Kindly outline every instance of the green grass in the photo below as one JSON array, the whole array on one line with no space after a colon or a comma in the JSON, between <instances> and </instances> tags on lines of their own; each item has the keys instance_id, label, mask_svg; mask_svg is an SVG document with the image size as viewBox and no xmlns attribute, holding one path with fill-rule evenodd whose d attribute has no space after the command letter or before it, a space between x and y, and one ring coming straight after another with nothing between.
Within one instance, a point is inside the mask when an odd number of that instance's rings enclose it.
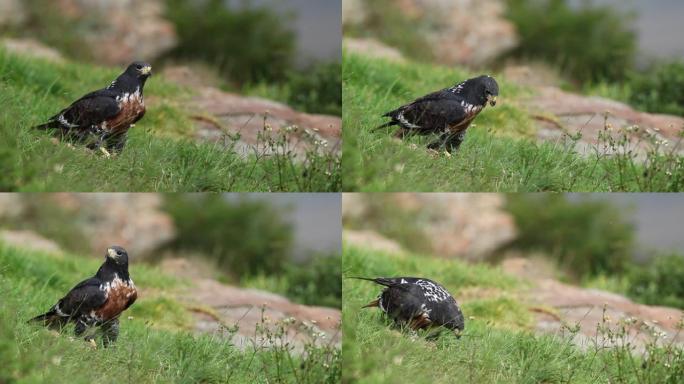
<instances>
[{"instance_id":1,"label":"green grass","mask_svg":"<svg viewBox=\"0 0 684 384\"><path fill-rule=\"evenodd\" d=\"M599 151L595 154L581 155L575 149L573 138L557 143L536 143L535 129L529 118L517 102L518 98L532 91L508 83L505 78L494 74L500 84L501 93L497 107L486 107L472 125L461 148L451 156L430 154L425 147L432 137L415 137L400 141L392 138L389 130L371 131L387 119L379 117L384 113L429 92L446 87L475 74L461 70L425 64L409 63L403 64L345 53L343 57L343 139L343 190L348 191L491 191L514 192L547 191L680 191L684 186L684 160L681 156L660 154L654 149L643 164L627 153L611 156ZM616 142L605 142L612 148Z\"/></svg>"},{"instance_id":2,"label":"green grass","mask_svg":"<svg viewBox=\"0 0 684 384\"><path fill-rule=\"evenodd\" d=\"M684 373L684 352L680 349L651 345L648 359L641 355L632 355L627 347L611 349L604 347L583 351L573 343L573 330L568 330L568 337L535 335L532 331L532 317L519 294L526 283L505 275L497 269L479 265L469 265L462 262L411 255L390 255L353 247L345 247L343 254L343 268L345 276L425 276L442 283L457 299L461 305L466 319L465 329L460 340L448 332L443 332L436 341L430 341L395 328L375 309L360 309L363 305L376 297L381 288L369 282L350 279L343 279L343 383L389 383L404 382L409 378L412 383L554 383L677 383Z\"/></svg>"},{"instance_id":3,"label":"green grass","mask_svg":"<svg viewBox=\"0 0 684 384\"><path fill-rule=\"evenodd\" d=\"M241 156L230 145L199 143L193 140L193 128L186 111L181 108L183 101L191 95L191 91L166 82L161 77L152 77L145 90L148 101L148 113L130 132L128 143L122 154L111 159L79 147L71 148L65 143L53 144L48 134L31 129L85 93L105 86L120 73L120 68L100 68L71 62L60 64L11 55L0 49L0 190L19 191L311 191L338 191L341 185L339 163L333 156L311 151L305 161L295 160L291 154L281 153L271 156L257 155Z\"/></svg>"},{"instance_id":4,"label":"green grass","mask_svg":"<svg viewBox=\"0 0 684 384\"><path fill-rule=\"evenodd\" d=\"M96 270L101 261L68 255L61 257L11 248L0 243L0 290L2 297L0 304L0 383L116 383L124 382L139 383L224 383L228 382L281 383L330 383L339 381L339 354L336 350L309 344L304 355L296 355L281 348L270 349L257 345L240 350L231 343L231 330L225 330L225 336L198 335L191 332L192 322L188 310L174 298L173 292L186 284L163 274L157 269L132 262L131 273L142 293L139 299L122 317L121 332L118 342L113 347L92 349L82 339L72 340L69 328L59 335L34 324L27 324L25 320L46 310L73 285ZM270 340L279 340L277 335Z\"/></svg>"}]
</instances>

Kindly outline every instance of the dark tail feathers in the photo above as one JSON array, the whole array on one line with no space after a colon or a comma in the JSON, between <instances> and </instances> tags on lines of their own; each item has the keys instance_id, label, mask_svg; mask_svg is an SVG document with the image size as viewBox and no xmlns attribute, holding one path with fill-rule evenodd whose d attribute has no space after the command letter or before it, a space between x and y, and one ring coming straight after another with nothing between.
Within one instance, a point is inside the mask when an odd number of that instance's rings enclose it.
<instances>
[{"instance_id":1,"label":"dark tail feathers","mask_svg":"<svg viewBox=\"0 0 684 384\"><path fill-rule=\"evenodd\" d=\"M393 126L398 124L399 123L395 120L393 120L373 128L372 127L371 131L376 131L385 128Z\"/></svg>"},{"instance_id":2,"label":"dark tail feathers","mask_svg":"<svg viewBox=\"0 0 684 384\"><path fill-rule=\"evenodd\" d=\"M393 279L383 278L371 278L355 276L350 276L346 278L350 278L362 280L374 282L374 283L388 287L395 285L395 283L391 280Z\"/></svg>"},{"instance_id":3,"label":"dark tail feathers","mask_svg":"<svg viewBox=\"0 0 684 384\"><path fill-rule=\"evenodd\" d=\"M31 323L36 322L42 323L47 326L53 326L56 322L61 323L62 321L62 317L58 315L54 309L51 310L43 314L37 316L27 321L27 323Z\"/></svg>"},{"instance_id":4,"label":"dark tail feathers","mask_svg":"<svg viewBox=\"0 0 684 384\"><path fill-rule=\"evenodd\" d=\"M48 121L48 122L38 125L31 127L34 129L42 130L46 130L54 128L56 128L54 124L54 121Z\"/></svg>"}]
</instances>

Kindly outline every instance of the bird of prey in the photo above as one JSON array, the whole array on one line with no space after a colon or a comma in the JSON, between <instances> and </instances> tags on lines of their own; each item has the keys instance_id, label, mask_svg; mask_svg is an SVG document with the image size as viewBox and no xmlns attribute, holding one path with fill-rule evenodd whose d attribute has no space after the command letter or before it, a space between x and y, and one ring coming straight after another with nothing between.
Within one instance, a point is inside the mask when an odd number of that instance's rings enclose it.
<instances>
[{"instance_id":1,"label":"bird of prey","mask_svg":"<svg viewBox=\"0 0 684 384\"><path fill-rule=\"evenodd\" d=\"M89 327L98 327L102 334L102 342L105 347L116 341L119 333L119 317L121 313L133 304L137 297L137 291L128 271L128 254L124 248L117 246L113 246L107 249L104 262L94 276L79 283L45 313L33 318L28 322L39 322L52 329L60 330L69 323L75 323L75 336L81 337ZM96 346L93 336L86 336L85 340Z\"/></svg>"},{"instance_id":2,"label":"bird of prey","mask_svg":"<svg viewBox=\"0 0 684 384\"><path fill-rule=\"evenodd\" d=\"M450 152L457 150L464 139L467 128L488 102L494 107L500 89L495 79L489 76L483 75L466 80L452 87L443 89L426 95L383 115L383 117L390 117L390 121L378 127L378 129L396 125L400 127L396 134L397 137L402 138L409 134L419 134L424 135L436 133L440 135L439 139L429 144L428 149L444 149Z\"/></svg>"},{"instance_id":3,"label":"bird of prey","mask_svg":"<svg viewBox=\"0 0 684 384\"><path fill-rule=\"evenodd\" d=\"M370 281L385 287L378 297L362 308L378 307L398 325L405 325L414 330L441 327L454 331L458 336L464 328L464 320L463 315L454 297L449 294L443 286L431 280L425 278L409 277L374 278L354 277L355 278Z\"/></svg>"},{"instance_id":4,"label":"bird of prey","mask_svg":"<svg viewBox=\"0 0 684 384\"><path fill-rule=\"evenodd\" d=\"M95 150L100 150L108 156L112 153L120 153L126 144L128 129L145 115L145 106L143 96L143 89L146 81L151 75L151 66L144 62L134 62L107 87L87 94L74 102L69 106L50 118L46 123L36 126L37 129L53 129L63 137L84 144L89 148Z\"/></svg>"}]
</instances>

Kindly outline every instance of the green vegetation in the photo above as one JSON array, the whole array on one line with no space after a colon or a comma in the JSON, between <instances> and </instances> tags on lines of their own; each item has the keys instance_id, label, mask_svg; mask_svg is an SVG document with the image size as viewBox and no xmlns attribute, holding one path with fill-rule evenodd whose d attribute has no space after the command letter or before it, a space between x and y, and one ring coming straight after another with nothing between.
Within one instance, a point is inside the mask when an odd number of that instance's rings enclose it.
<instances>
[{"instance_id":1,"label":"green vegetation","mask_svg":"<svg viewBox=\"0 0 684 384\"><path fill-rule=\"evenodd\" d=\"M511 195L507 196L506 210L514 217L518 233L515 239L504 247L501 251L514 249L525 254L532 254L550 259L564 278L589 287L611 291L625 295L640 303L675 307L684 309L684 256L675 253L655 255L644 262L635 261L638 249L635 240L635 226L627 218L628 207L618 206L606 200L576 197L572 200L563 195L543 194ZM496 258L506 253L499 252Z\"/></svg>"},{"instance_id":2,"label":"green vegetation","mask_svg":"<svg viewBox=\"0 0 684 384\"><path fill-rule=\"evenodd\" d=\"M684 256L680 254L673 254L656 255L647 265L634 265L627 276L630 283L627 290L628 295L638 301L646 304L655 305L671 306L684 309Z\"/></svg>"},{"instance_id":3,"label":"green vegetation","mask_svg":"<svg viewBox=\"0 0 684 384\"><path fill-rule=\"evenodd\" d=\"M13 191L297 191L335 191L340 189L339 159L313 146L304 162L279 147L283 137L270 138L262 134L261 148L274 151L273 155L257 154L241 155L235 149L235 137L226 134L225 142L213 144L196 143L192 126L187 113L180 108L185 98L191 96L190 91L165 82L159 78L153 78L146 88L146 97L155 99L144 118L130 132L127 146L121 155L110 159L80 147L73 148L67 143L54 143L47 134L35 131L31 127L41 122L87 91L103 87L120 73L120 69L103 69L73 62L58 64L11 55L0 49L0 139L3 143L0 153L0 190Z\"/></svg>"},{"instance_id":4,"label":"green vegetation","mask_svg":"<svg viewBox=\"0 0 684 384\"><path fill-rule=\"evenodd\" d=\"M328 63L318 63L303 71L289 71L287 81L274 84L260 83L243 88L244 92L250 95L258 96L280 101L289 105L296 109L312 113L342 116L341 65L338 61Z\"/></svg>"},{"instance_id":5,"label":"green vegetation","mask_svg":"<svg viewBox=\"0 0 684 384\"><path fill-rule=\"evenodd\" d=\"M624 325L612 334L601 324L606 341L598 341L583 351L574 339L577 329L571 324L567 330L567 336L539 336L531 331L531 316L525 303L521 302L518 293L525 283L517 281L493 268L413 255L389 255L352 247L345 247L343 258L344 273L348 276L387 276L408 275L429 277L442 283L461 303L466 319L466 327L461 339L456 339L452 333L443 332L436 341L426 341L420 333L417 337L406 331L397 330L376 310L359 308L378 295L380 287L368 282L349 279L343 280L344 307L343 312L343 383L385 383L404 382L408 376L413 383L452 383L454 378L473 383L590 383L605 382L628 383L676 383L684 374L684 354L681 349L655 339L647 346L647 353L636 353L629 344ZM608 342L614 342L618 347L608 348Z\"/></svg>"},{"instance_id":6,"label":"green vegetation","mask_svg":"<svg viewBox=\"0 0 684 384\"><path fill-rule=\"evenodd\" d=\"M296 302L307 305L323 306L341 308L342 304L341 279L341 263L339 254L319 254L302 263L290 263L285 265L281 273L268 275L263 273L246 277L241 283L242 285L281 294Z\"/></svg>"},{"instance_id":7,"label":"green vegetation","mask_svg":"<svg viewBox=\"0 0 684 384\"><path fill-rule=\"evenodd\" d=\"M265 97L283 102L299 110L314 113L341 115L341 70L339 62L311 62L304 68L296 68L296 36L290 25L294 21L292 15L285 15L275 12L269 7L248 3L230 7L222 0L211 0L200 2L188 0L167 0L167 17L174 23L179 36L179 43L166 57L171 60L201 61L216 69L225 80L229 88L236 88L245 93Z\"/></svg>"},{"instance_id":8,"label":"green vegetation","mask_svg":"<svg viewBox=\"0 0 684 384\"><path fill-rule=\"evenodd\" d=\"M474 74L460 70L418 63L401 64L345 53L343 61L344 144L343 155L343 189L350 191L500 191L515 192L538 191L679 191L684 185L684 160L675 153L660 153L656 141L647 142L650 150L645 161L637 160L634 153L619 151L620 141L603 136L595 153L581 154L574 144L580 137L570 137L563 143L537 143L534 139L535 129L528 116L517 104L516 99L531 91L516 86L497 76L501 89L500 103L494 108L486 108L471 126L462 147L451 156L429 152L424 148L431 138L414 137L401 141L392 138L389 130L372 131L385 120L380 117L383 113L426 93L451 85Z\"/></svg>"},{"instance_id":9,"label":"green vegetation","mask_svg":"<svg viewBox=\"0 0 684 384\"><path fill-rule=\"evenodd\" d=\"M509 54L514 57L523 59L542 60L556 66L578 81L621 80L632 67L636 51L636 34L632 29L633 17L606 6L597 6L590 2L578 8L573 8L564 0L507 0L507 16L515 25L520 37L520 44Z\"/></svg>"},{"instance_id":10,"label":"green vegetation","mask_svg":"<svg viewBox=\"0 0 684 384\"><path fill-rule=\"evenodd\" d=\"M174 59L201 60L215 67L230 80L238 84L265 81L271 82L284 80L294 61L296 49L294 32L288 25L292 20L276 13L266 7L247 6L231 8L226 6L226 2L222 0L209 0L200 2L187 0L166 0L167 16L175 25L179 40L178 45L169 53Z\"/></svg>"},{"instance_id":11,"label":"green vegetation","mask_svg":"<svg viewBox=\"0 0 684 384\"><path fill-rule=\"evenodd\" d=\"M0 383L27 382L78 383L150 382L179 383L199 382L206 383L247 382L310 383L334 383L340 380L340 356L338 351L324 343L314 341L306 346L303 355L295 354L284 345L283 333L261 334L273 348L267 348L260 344L248 345L241 350L232 344L231 339L234 330L224 329L222 335L200 335L191 333L190 313L183 305L173 299L173 292L182 284L155 269L136 263L131 265L131 273L139 287L144 287L143 295L123 316L119 340L114 347L94 350L82 340L71 340L69 328L60 336L41 327L24 322L29 318L45 310L78 281L97 269L100 261L72 256L62 257L14 249L0 244L0 292L4 292L0 305L0 358L4 367L0 371Z\"/></svg>"},{"instance_id":12,"label":"green vegetation","mask_svg":"<svg viewBox=\"0 0 684 384\"><path fill-rule=\"evenodd\" d=\"M637 109L653 113L660 113L684 116L684 83L684 62L680 61L669 62L665 61L651 65L648 70L637 72L630 72L624 81L616 83L601 82L587 85L583 88L587 93L615 99L630 104Z\"/></svg>"},{"instance_id":13,"label":"green vegetation","mask_svg":"<svg viewBox=\"0 0 684 384\"><path fill-rule=\"evenodd\" d=\"M507 197L506 210L513 215L518 233L515 239L508 247L526 252L540 252L553 260L559 267L577 277L595 276L599 274L619 274L624 272L633 259L634 239L634 225L628 221L624 211L608 201L584 199L577 201L571 201L565 195L551 194L512 194Z\"/></svg>"},{"instance_id":14,"label":"green vegetation","mask_svg":"<svg viewBox=\"0 0 684 384\"><path fill-rule=\"evenodd\" d=\"M276 207L266 202L242 198L237 201L229 201L225 195L201 194L169 195L165 197L164 208L173 218L176 229L176 237L168 247L180 252L187 251L199 252L216 261L219 267L238 282L242 276L260 273L271 274L282 272L285 264L290 258L290 254L293 243L291 225L284 220L282 212Z\"/></svg>"}]
</instances>

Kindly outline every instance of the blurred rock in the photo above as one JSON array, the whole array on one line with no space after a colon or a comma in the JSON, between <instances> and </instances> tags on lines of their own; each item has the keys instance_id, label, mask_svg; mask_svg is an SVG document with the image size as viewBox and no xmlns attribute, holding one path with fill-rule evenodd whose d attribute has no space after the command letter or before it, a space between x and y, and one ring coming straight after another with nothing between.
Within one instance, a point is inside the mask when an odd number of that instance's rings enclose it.
<instances>
[{"instance_id":1,"label":"blurred rock","mask_svg":"<svg viewBox=\"0 0 684 384\"><path fill-rule=\"evenodd\" d=\"M91 241L90 246L94 254L98 255L103 254L106 248L112 245L120 245L127 249L133 257L146 256L174 237L175 229L171 217L160 210L162 197L158 194L110 193L84 194L59 194L51 195L51 199L57 204L66 210L72 212L82 231Z\"/></svg>"},{"instance_id":2,"label":"blurred rock","mask_svg":"<svg viewBox=\"0 0 684 384\"><path fill-rule=\"evenodd\" d=\"M92 29L87 33L86 37L96 58L104 64L127 64L136 59L150 61L176 45L176 35L174 25L163 18L165 4L163 0L148 0L144 1L128 0L58 0L57 4L65 15L77 19L100 20L100 23L92 23Z\"/></svg>"},{"instance_id":3,"label":"blurred rock","mask_svg":"<svg viewBox=\"0 0 684 384\"><path fill-rule=\"evenodd\" d=\"M29 249L35 251L51 253L61 253L62 251L58 244L53 241L39 235L32 231L18 230L0 230L0 242L2 242L13 247Z\"/></svg>"},{"instance_id":4,"label":"blurred rock","mask_svg":"<svg viewBox=\"0 0 684 384\"><path fill-rule=\"evenodd\" d=\"M366 8L364 7L363 0L342 0L342 21L343 25L354 25L363 23L366 19L367 15Z\"/></svg>"},{"instance_id":5,"label":"blurred rock","mask_svg":"<svg viewBox=\"0 0 684 384\"><path fill-rule=\"evenodd\" d=\"M522 100L523 106L527 108L537 125L537 136L540 141L557 141L568 134L572 135L582 133L577 145L580 153L594 155L596 150L604 151L608 154L625 152L630 149L641 159L645 158L646 154L652 147L652 140L667 141L668 145L659 147L663 151L671 151L678 142L680 133L684 128L684 118L676 116L649 113L637 111L626 104L606 98L574 94L555 87L544 86L536 87L533 95ZM603 146L599 139L601 134L607 134L618 140L623 134L630 140L613 148ZM638 130L624 130L637 125ZM684 148L680 147L678 151L684 154Z\"/></svg>"},{"instance_id":6,"label":"blurred rock","mask_svg":"<svg viewBox=\"0 0 684 384\"><path fill-rule=\"evenodd\" d=\"M435 58L439 63L450 65L458 64L474 66L489 62L506 51L516 46L518 39L514 25L504 18L505 7L502 0L396 0L394 6L412 22L405 28L419 31L428 43ZM367 12L362 2L344 0L343 25L363 27L363 23L367 22L366 17Z\"/></svg>"},{"instance_id":7,"label":"blurred rock","mask_svg":"<svg viewBox=\"0 0 684 384\"><path fill-rule=\"evenodd\" d=\"M307 150L311 150L317 141L320 145L318 149L340 154L341 148L341 128L342 122L340 117L299 112L284 104L259 97L248 97L222 91L214 87L198 85L202 80L192 74L192 70L187 67L172 67L164 70L164 75L168 80L193 87L195 93L187 104L189 112L195 123L196 139L227 145L232 143L230 136L240 134L234 150L245 155L254 153L255 147L268 153L268 148L264 148L264 140L260 136L266 134L275 138L279 133L287 133L289 148L302 159Z\"/></svg>"},{"instance_id":8,"label":"blurred rock","mask_svg":"<svg viewBox=\"0 0 684 384\"><path fill-rule=\"evenodd\" d=\"M388 46L375 39L369 38L344 38L343 43L345 49L349 52L371 57L376 58L385 59L398 62L403 62L406 60L399 50Z\"/></svg>"},{"instance_id":9,"label":"blurred rock","mask_svg":"<svg viewBox=\"0 0 684 384\"><path fill-rule=\"evenodd\" d=\"M602 324L614 332L618 332L622 322L628 319L627 338L639 354L643 353L648 343L652 341L654 333L662 333L666 338L664 342L684 346L684 335L678 327L684 316L684 312L678 309L638 304L621 295L595 289L586 289L565 284L552 279L543 279L535 280L535 285L527 294L528 300L532 305L531 309L536 315L536 328L538 332L556 334L568 333L564 326L580 326L579 332L575 337L575 343L586 349L595 345L602 346L614 346L604 334L597 333L597 325Z\"/></svg>"},{"instance_id":10,"label":"blurred rock","mask_svg":"<svg viewBox=\"0 0 684 384\"><path fill-rule=\"evenodd\" d=\"M134 258L147 256L174 237L175 231L172 218L161 210L162 196L155 194L116 193L55 193L42 195L44 200L42 204L54 204L63 210L70 218L70 224L75 226L90 242L88 246L91 250L92 255L99 257L104 254L106 248L112 245L120 245L127 249ZM20 220L26 206L20 194L0 194L0 218L7 220Z\"/></svg>"},{"instance_id":11,"label":"blurred rock","mask_svg":"<svg viewBox=\"0 0 684 384\"><path fill-rule=\"evenodd\" d=\"M503 2L499 0L398 0L399 7L408 15L417 20L428 20L430 27L425 36L432 46L432 51L438 61L444 64L455 64L478 65L489 61L517 45L517 36L514 25L503 17L505 9Z\"/></svg>"},{"instance_id":12,"label":"blurred rock","mask_svg":"<svg viewBox=\"0 0 684 384\"><path fill-rule=\"evenodd\" d=\"M26 15L25 11L20 0L0 0L0 26L7 25L20 25L25 21Z\"/></svg>"},{"instance_id":13,"label":"blurred rock","mask_svg":"<svg viewBox=\"0 0 684 384\"><path fill-rule=\"evenodd\" d=\"M23 210L22 199L22 195L15 193L0 193L0 217L10 219L10 220L18 218L22 214Z\"/></svg>"},{"instance_id":14,"label":"blurred rock","mask_svg":"<svg viewBox=\"0 0 684 384\"><path fill-rule=\"evenodd\" d=\"M194 312L196 320L195 329L200 332L215 333L220 334L227 327L238 325L237 333L233 337L233 341L237 347L245 349L255 344L265 343L268 347L268 340L256 332L258 323L273 330L286 319L292 318L292 322L285 325L288 340L294 345L296 352L303 353L304 344L311 341L313 332L321 332L326 336L321 342L339 346L341 342L341 333L340 329L341 313L339 309L303 305L290 302L287 298L268 292L225 285L211 279L198 279L193 281L193 286L184 293L181 298Z\"/></svg>"},{"instance_id":15,"label":"blurred rock","mask_svg":"<svg viewBox=\"0 0 684 384\"><path fill-rule=\"evenodd\" d=\"M97 62L110 65L120 65L127 64L134 60L152 61L166 51L174 47L177 41L174 25L163 18L165 4L164 0L148 0L144 1L128 0L55 0L54 5L60 14L78 26L84 39ZM0 0L0 25L9 24L22 25L26 20L25 9L19 1Z\"/></svg>"},{"instance_id":16,"label":"blurred rock","mask_svg":"<svg viewBox=\"0 0 684 384\"><path fill-rule=\"evenodd\" d=\"M398 209L415 214L416 225L420 227L427 238L434 254L443 257L456 257L473 261L484 258L514 238L516 234L514 219L502 209L506 198L500 194L434 193L426 194L404 193L385 195L385 203L394 209ZM352 195L346 194L343 201L343 220L352 220L363 223L363 218L366 213L367 196L356 194Z\"/></svg>"},{"instance_id":17,"label":"blurred rock","mask_svg":"<svg viewBox=\"0 0 684 384\"><path fill-rule=\"evenodd\" d=\"M64 62L64 58L60 52L43 44L37 40L28 38L24 39L5 38L0 40L0 45L7 51L15 54L29 56L37 58L49 60L55 62Z\"/></svg>"},{"instance_id":18,"label":"blurred rock","mask_svg":"<svg viewBox=\"0 0 684 384\"><path fill-rule=\"evenodd\" d=\"M389 253L403 253L404 251L400 244L395 241L381 235L374 231L368 230L343 230L343 239L345 246L349 245L371 250L379 251Z\"/></svg>"}]
</instances>

